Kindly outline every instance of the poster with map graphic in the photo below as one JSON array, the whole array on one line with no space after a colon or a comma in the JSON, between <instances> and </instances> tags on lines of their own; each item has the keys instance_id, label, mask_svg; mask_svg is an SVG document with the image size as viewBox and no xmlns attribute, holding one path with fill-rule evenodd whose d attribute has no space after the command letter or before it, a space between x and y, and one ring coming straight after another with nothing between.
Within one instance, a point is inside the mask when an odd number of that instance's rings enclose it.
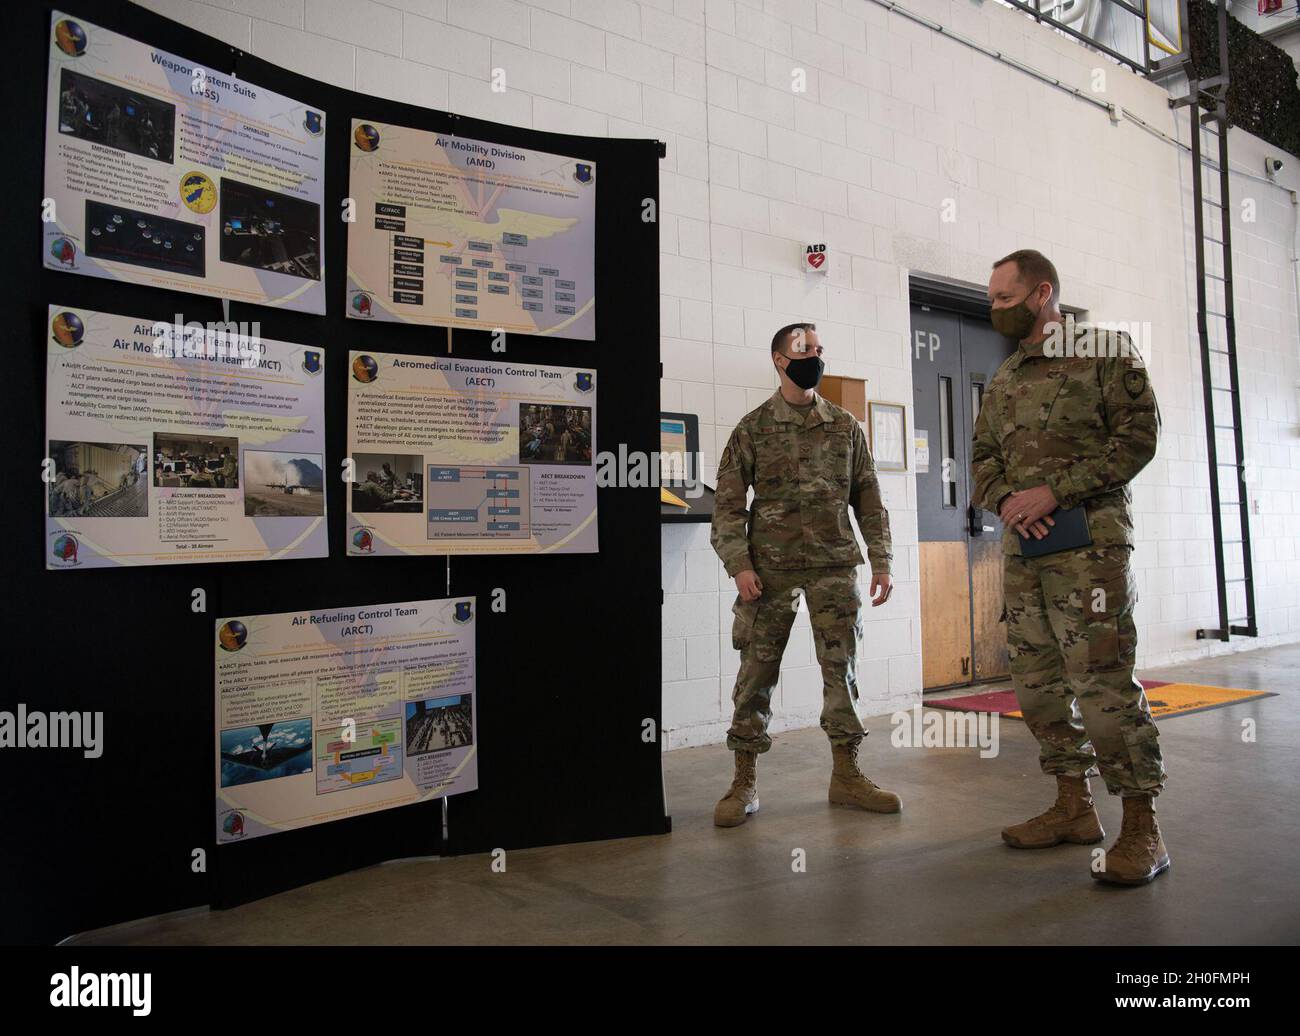
<instances>
[{"instance_id":1,"label":"poster with map graphic","mask_svg":"<svg viewBox=\"0 0 1300 1036\"><path fill-rule=\"evenodd\" d=\"M347 555L537 553L594 553L598 550L595 464L596 373L585 369L430 356L350 352L347 443L353 472L346 525Z\"/></svg>"},{"instance_id":2,"label":"poster with map graphic","mask_svg":"<svg viewBox=\"0 0 1300 1036\"><path fill-rule=\"evenodd\" d=\"M44 555L48 570L324 557L328 554L325 489L324 352L321 348L267 340L227 327L181 326L55 305L48 308Z\"/></svg>"},{"instance_id":3,"label":"poster with map graphic","mask_svg":"<svg viewBox=\"0 0 1300 1036\"><path fill-rule=\"evenodd\" d=\"M45 196L42 260L45 268L320 314L325 313L323 239L325 113L314 107L55 10L50 25L45 144Z\"/></svg>"},{"instance_id":4,"label":"poster with map graphic","mask_svg":"<svg viewBox=\"0 0 1300 1036\"><path fill-rule=\"evenodd\" d=\"M594 252L596 169L594 161L354 118L349 143L350 190L356 220L348 225L348 317L595 340Z\"/></svg>"},{"instance_id":5,"label":"poster with map graphic","mask_svg":"<svg viewBox=\"0 0 1300 1036\"><path fill-rule=\"evenodd\" d=\"M475 597L217 619L214 627L216 842L226 843L420 802L477 788Z\"/></svg>"}]
</instances>

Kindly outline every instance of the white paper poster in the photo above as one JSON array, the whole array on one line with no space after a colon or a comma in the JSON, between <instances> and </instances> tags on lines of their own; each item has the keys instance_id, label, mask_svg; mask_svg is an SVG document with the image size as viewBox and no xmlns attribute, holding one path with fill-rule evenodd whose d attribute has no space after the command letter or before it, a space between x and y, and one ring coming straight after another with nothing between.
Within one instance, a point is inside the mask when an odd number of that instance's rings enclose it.
<instances>
[{"instance_id":1,"label":"white paper poster","mask_svg":"<svg viewBox=\"0 0 1300 1036\"><path fill-rule=\"evenodd\" d=\"M217 619L215 626L216 839L225 843L420 802L477 788L475 677L475 597Z\"/></svg>"},{"instance_id":2,"label":"white paper poster","mask_svg":"<svg viewBox=\"0 0 1300 1036\"><path fill-rule=\"evenodd\" d=\"M325 485L324 350L195 327L183 327L63 306L48 307L46 430L46 568L53 569L323 557L328 554Z\"/></svg>"},{"instance_id":3,"label":"white paper poster","mask_svg":"<svg viewBox=\"0 0 1300 1036\"><path fill-rule=\"evenodd\" d=\"M355 474L348 493L347 552L350 556L396 554L589 553L598 551L595 478L596 374L591 370L446 357L354 352L350 354L348 426L348 450Z\"/></svg>"},{"instance_id":4,"label":"white paper poster","mask_svg":"<svg viewBox=\"0 0 1300 1036\"><path fill-rule=\"evenodd\" d=\"M308 105L55 10L51 20L45 154L46 217L41 256L46 268L321 314L325 313L323 242L324 113Z\"/></svg>"},{"instance_id":5,"label":"white paper poster","mask_svg":"<svg viewBox=\"0 0 1300 1036\"><path fill-rule=\"evenodd\" d=\"M376 122L352 121L349 196L354 200L356 221L348 225L348 317L418 323L594 340L595 336L594 252L596 164L589 160Z\"/></svg>"}]
</instances>

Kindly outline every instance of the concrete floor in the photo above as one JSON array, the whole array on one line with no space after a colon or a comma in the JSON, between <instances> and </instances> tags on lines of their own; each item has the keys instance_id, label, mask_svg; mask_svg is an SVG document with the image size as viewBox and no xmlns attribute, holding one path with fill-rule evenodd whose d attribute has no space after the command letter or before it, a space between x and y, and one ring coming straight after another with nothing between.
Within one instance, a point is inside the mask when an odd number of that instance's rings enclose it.
<instances>
[{"instance_id":1,"label":"concrete floor","mask_svg":"<svg viewBox=\"0 0 1300 1036\"><path fill-rule=\"evenodd\" d=\"M1018 720L1000 723L1000 756L982 760L975 749L903 749L890 746L888 716L875 719L863 753L864 771L903 796L903 813L885 816L831 808L825 800L830 751L817 728L782 734L759 765L761 812L737 830L713 828L710 811L730 778L731 755L721 746L673 751L663 759L673 834L509 852L506 874L491 873L489 856L391 863L348 874L225 912L196 911L80 935L72 944L717 944L1267 944L1300 942L1300 808L1296 793L1300 737L1300 644L1144 672L1143 677L1276 691L1280 696L1162 721L1161 732L1169 780L1159 813L1172 861L1171 871L1147 888L1103 887L1089 878L1089 846L1018 852L1001 844L1000 828L1038 812L1051 801L1055 786L1038 771L1036 745ZM1109 845L1119 830L1120 803L1101 794L1099 803ZM1242 719L1256 719L1258 742L1242 743ZM806 873L791 870L794 850L806 853Z\"/></svg>"}]
</instances>

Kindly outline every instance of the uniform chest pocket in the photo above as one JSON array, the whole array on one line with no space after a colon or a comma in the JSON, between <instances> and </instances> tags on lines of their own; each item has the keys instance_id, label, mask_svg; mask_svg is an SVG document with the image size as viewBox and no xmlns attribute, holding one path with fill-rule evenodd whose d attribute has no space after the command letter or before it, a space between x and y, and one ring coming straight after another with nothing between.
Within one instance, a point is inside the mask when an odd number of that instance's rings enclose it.
<instances>
[{"instance_id":1,"label":"uniform chest pocket","mask_svg":"<svg viewBox=\"0 0 1300 1036\"><path fill-rule=\"evenodd\" d=\"M797 489L798 471L794 434L780 432L753 434L755 457L754 479L756 491L770 495L784 485L794 484Z\"/></svg>"},{"instance_id":2,"label":"uniform chest pocket","mask_svg":"<svg viewBox=\"0 0 1300 1036\"><path fill-rule=\"evenodd\" d=\"M1021 428L1038 430L1044 428L1051 418L1059 396L1068 379L1065 370L1055 369L1029 383L1022 385L1016 393L1015 414L1015 424Z\"/></svg>"},{"instance_id":3,"label":"uniform chest pocket","mask_svg":"<svg viewBox=\"0 0 1300 1036\"><path fill-rule=\"evenodd\" d=\"M818 474L832 483L835 487L847 489L851 481L852 465L852 445L849 433L845 431L825 432L821 440L818 458Z\"/></svg>"}]
</instances>

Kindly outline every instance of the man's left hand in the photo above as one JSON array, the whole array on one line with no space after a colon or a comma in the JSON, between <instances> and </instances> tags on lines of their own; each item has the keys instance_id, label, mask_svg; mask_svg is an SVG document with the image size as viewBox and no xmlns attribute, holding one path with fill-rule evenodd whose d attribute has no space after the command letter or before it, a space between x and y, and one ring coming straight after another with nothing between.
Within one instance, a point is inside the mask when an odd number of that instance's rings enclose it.
<instances>
[{"instance_id":1,"label":"man's left hand","mask_svg":"<svg viewBox=\"0 0 1300 1036\"><path fill-rule=\"evenodd\" d=\"M892 593L892 582L889 574L873 574L870 586L870 592L872 607L880 606L888 601Z\"/></svg>"},{"instance_id":2,"label":"man's left hand","mask_svg":"<svg viewBox=\"0 0 1300 1036\"><path fill-rule=\"evenodd\" d=\"M1049 486L1041 485L1010 494L1003 503L1000 517L1004 524L1012 526L1024 538L1028 538L1031 534L1040 539L1047 534L1046 526L1054 525L1054 521L1048 516L1060 506Z\"/></svg>"}]
</instances>

